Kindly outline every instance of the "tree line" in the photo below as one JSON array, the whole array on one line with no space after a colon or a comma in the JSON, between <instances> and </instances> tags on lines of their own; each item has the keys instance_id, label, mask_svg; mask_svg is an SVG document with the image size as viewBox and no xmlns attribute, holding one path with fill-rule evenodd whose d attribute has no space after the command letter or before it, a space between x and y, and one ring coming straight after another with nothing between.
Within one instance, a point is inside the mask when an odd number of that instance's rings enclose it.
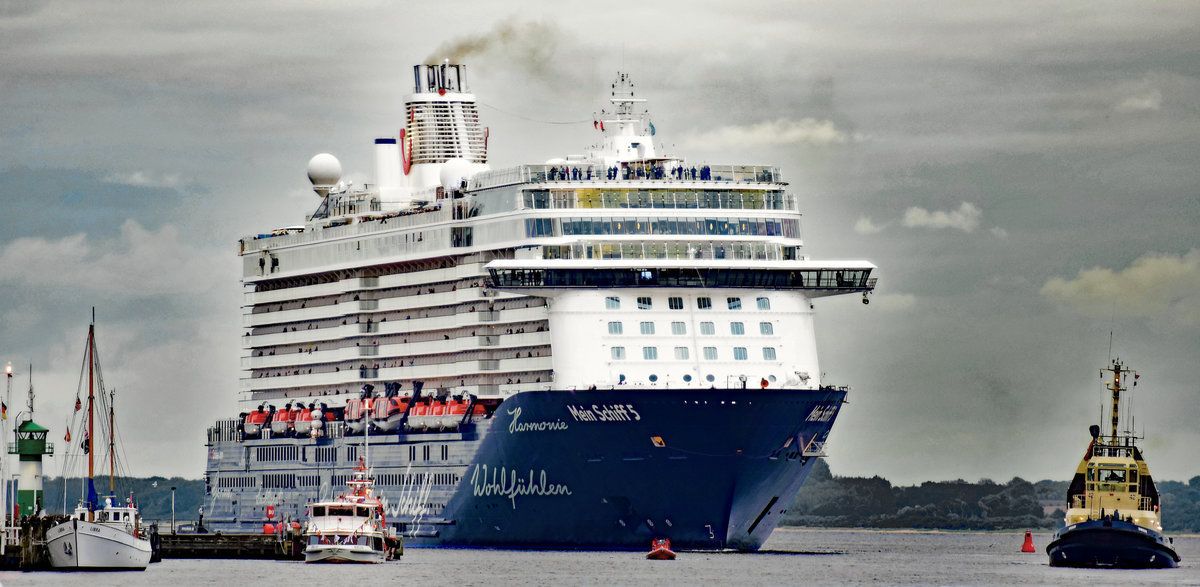
<instances>
[{"instance_id":1,"label":"tree line","mask_svg":"<svg viewBox=\"0 0 1200 587\"><path fill-rule=\"evenodd\" d=\"M928 482L912 486L894 486L882 477L841 477L833 475L824 460L818 460L809 478L782 518L781 524L794 526L945 529L973 530L1056 528L1062 526L1066 507L1067 481L1041 481L1033 483L1017 477L1003 484L986 479L973 484L963 480ZM1168 533L1200 532L1200 475L1185 483L1172 481L1158 482L1164 531Z\"/></svg>"}]
</instances>

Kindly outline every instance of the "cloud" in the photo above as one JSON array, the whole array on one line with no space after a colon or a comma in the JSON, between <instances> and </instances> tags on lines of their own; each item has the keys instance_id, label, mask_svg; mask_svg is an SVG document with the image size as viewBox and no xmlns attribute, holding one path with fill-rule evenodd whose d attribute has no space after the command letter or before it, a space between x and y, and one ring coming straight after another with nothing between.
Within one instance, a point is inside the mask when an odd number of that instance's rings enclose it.
<instances>
[{"instance_id":1,"label":"cloud","mask_svg":"<svg viewBox=\"0 0 1200 587\"><path fill-rule=\"evenodd\" d=\"M876 294L869 297L872 307L884 311L894 311L910 309L916 305L917 298L911 294Z\"/></svg>"},{"instance_id":2,"label":"cloud","mask_svg":"<svg viewBox=\"0 0 1200 587\"><path fill-rule=\"evenodd\" d=\"M165 225L156 232L146 230L136 221L131 219L124 222L118 235L111 239L89 240L86 234L77 234L54 240L37 237L20 238L13 241L0 252L0 265L6 268L0 281L15 282L23 288L66 288L139 297L175 293L192 293L213 288L214 276L225 277L214 261L218 256L212 251L197 249L179 242L179 231L174 225Z\"/></svg>"},{"instance_id":3,"label":"cloud","mask_svg":"<svg viewBox=\"0 0 1200 587\"><path fill-rule=\"evenodd\" d=\"M136 186L147 187L160 187L175 188L182 185L181 177L177 174L155 174L151 172L139 170L127 173L111 173L102 179L108 183Z\"/></svg>"},{"instance_id":4,"label":"cloud","mask_svg":"<svg viewBox=\"0 0 1200 587\"><path fill-rule=\"evenodd\" d=\"M1156 89L1151 89L1129 96L1125 98L1115 106L1115 110L1119 112L1138 112L1157 111L1161 109L1162 101L1162 94L1160 90Z\"/></svg>"},{"instance_id":5,"label":"cloud","mask_svg":"<svg viewBox=\"0 0 1200 587\"><path fill-rule=\"evenodd\" d=\"M920 207L911 207L907 209L902 220L904 226L912 228L922 227L933 229L943 229L947 228L960 230L966 233L972 232L979 226L982 213L979 208L968 202L963 202L957 210L951 211L929 211Z\"/></svg>"},{"instance_id":6,"label":"cloud","mask_svg":"<svg viewBox=\"0 0 1200 587\"><path fill-rule=\"evenodd\" d=\"M883 231L886 227L888 223L880 224L875 224L871 218L863 216L859 218L854 225L854 229L856 233L865 235L872 234L877 234Z\"/></svg>"},{"instance_id":7,"label":"cloud","mask_svg":"<svg viewBox=\"0 0 1200 587\"><path fill-rule=\"evenodd\" d=\"M1046 282L1039 293L1045 297L1068 306L1083 314L1105 316L1113 312L1122 317L1163 317L1186 324L1200 323L1200 250L1193 249L1188 253L1178 256L1166 254L1149 253L1133 261L1129 267L1119 271L1099 267L1081 270L1076 278L1071 280L1055 277Z\"/></svg>"},{"instance_id":8,"label":"cloud","mask_svg":"<svg viewBox=\"0 0 1200 587\"><path fill-rule=\"evenodd\" d=\"M864 141L861 135L851 134L839 129L832 121L807 118L796 121L782 118L774 121L762 122L748 126L727 126L706 132L685 135L681 142L687 146L705 146L720 145L731 148L804 144L822 146Z\"/></svg>"},{"instance_id":9,"label":"cloud","mask_svg":"<svg viewBox=\"0 0 1200 587\"><path fill-rule=\"evenodd\" d=\"M1007 239L1009 235L1008 231L1000 227L993 227L989 229L989 232L998 238L1003 239Z\"/></svg>"}]
</instances>

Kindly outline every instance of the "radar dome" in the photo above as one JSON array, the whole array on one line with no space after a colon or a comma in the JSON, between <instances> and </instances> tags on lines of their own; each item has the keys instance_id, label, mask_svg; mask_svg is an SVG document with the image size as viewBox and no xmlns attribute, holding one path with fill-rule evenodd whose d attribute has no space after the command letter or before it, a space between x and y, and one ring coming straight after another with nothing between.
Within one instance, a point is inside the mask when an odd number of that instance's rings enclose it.
<instances>
[{"instance_id":1,"label":"radar dome","mask_svg":"<svg viewBox=\"0 0 1200 587\"><path fill-rule=\"evenodd\" d=\"M442 186L447 190L454 190L460 188L463 180L474 174L474 169L472 164L464 159L460 158L451 158L444 162L440 171L439 179Z\"/></svg>"},{"instance_id":2,"label":"radar dome","mask_svg":"<svg viewBox=\"0 0 1200 587\"><path fill-rule=\"evenodd\" d=\"M309 162L307 168L307 172L311 183L315 186L333 186L340 180L342 173L342 167L337 158L330 154L326 153L322 153L313 157Z\"/></svg>"}]
</instances>

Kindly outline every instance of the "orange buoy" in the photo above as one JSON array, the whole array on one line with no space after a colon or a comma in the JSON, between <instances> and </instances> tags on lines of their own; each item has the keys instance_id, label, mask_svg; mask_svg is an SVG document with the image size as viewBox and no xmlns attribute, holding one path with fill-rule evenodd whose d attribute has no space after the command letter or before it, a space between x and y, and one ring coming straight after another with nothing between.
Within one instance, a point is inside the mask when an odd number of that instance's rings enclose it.
<instances>
[{"instance_id":1,"label":"orange buoy","mask_svg":"<svg viewBox=\"0 0 1200 587\"><path fill-rule=\"evenodd\" d=\"M1022 553L1031 553L1036 552L1035 548L1033 544L1032 536L1031 531L1026 531L1025 536L1024 543L1021 549Z\"/></svg>"},{"instance_id":2,"label":"orange buoy","mask_svg":"<svg viewBox=\"0 0 1200 587\"><path fill-rule=\"evenodd\" d=\"M265 523L263 527L264 534L275 534L275 526L269 523Z\"/></svg>"}]
</instances>

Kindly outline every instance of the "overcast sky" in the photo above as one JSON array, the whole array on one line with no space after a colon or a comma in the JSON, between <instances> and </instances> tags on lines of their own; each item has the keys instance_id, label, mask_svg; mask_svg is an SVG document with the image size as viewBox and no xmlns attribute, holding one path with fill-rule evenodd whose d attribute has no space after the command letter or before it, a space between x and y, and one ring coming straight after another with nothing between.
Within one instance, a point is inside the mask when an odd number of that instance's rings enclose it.
<instances>
[{"instance_id":1,"label":"overcast sky","mask_svg":"<svg viewBox=\"0 0 1200 587\"><path fill-rule=\"evenodd\" d=\"M462 59L490 133L491 165L502 167L579 153L597 137L591 123L617 70L627 70L650 107L662 148L696 162L777 164L802 204L807 251L816 259L867 259L879 265L879 288L868 307L854 297L818 300L818 339L826 381L854 388L831 436L829 464L837 475L880 475L900 484L945 479L1069 479L1101 414L1100 370L1112 352L1143 373L1134 395L1137 421L1156 478L1185 480L1200 473L1200 199L1200 4L1192 2L696 2L519 4L512 2L121 2L2 0L0 17L0 360L15 364L11 413L20 411L32 362L37 418L60 444L74 401L91 306L95 308L106 384L115 388L129 468L134 475L203 476L206 427L237 412L241 289L235 242L242 236L300 222L317 206L304 172L311 155L331 151L356 183L371 181L373 138L397 134L414 63L445 57ZM49 460L47 474L58 475L62 455Z\"/></svg>"}]
</instances>

